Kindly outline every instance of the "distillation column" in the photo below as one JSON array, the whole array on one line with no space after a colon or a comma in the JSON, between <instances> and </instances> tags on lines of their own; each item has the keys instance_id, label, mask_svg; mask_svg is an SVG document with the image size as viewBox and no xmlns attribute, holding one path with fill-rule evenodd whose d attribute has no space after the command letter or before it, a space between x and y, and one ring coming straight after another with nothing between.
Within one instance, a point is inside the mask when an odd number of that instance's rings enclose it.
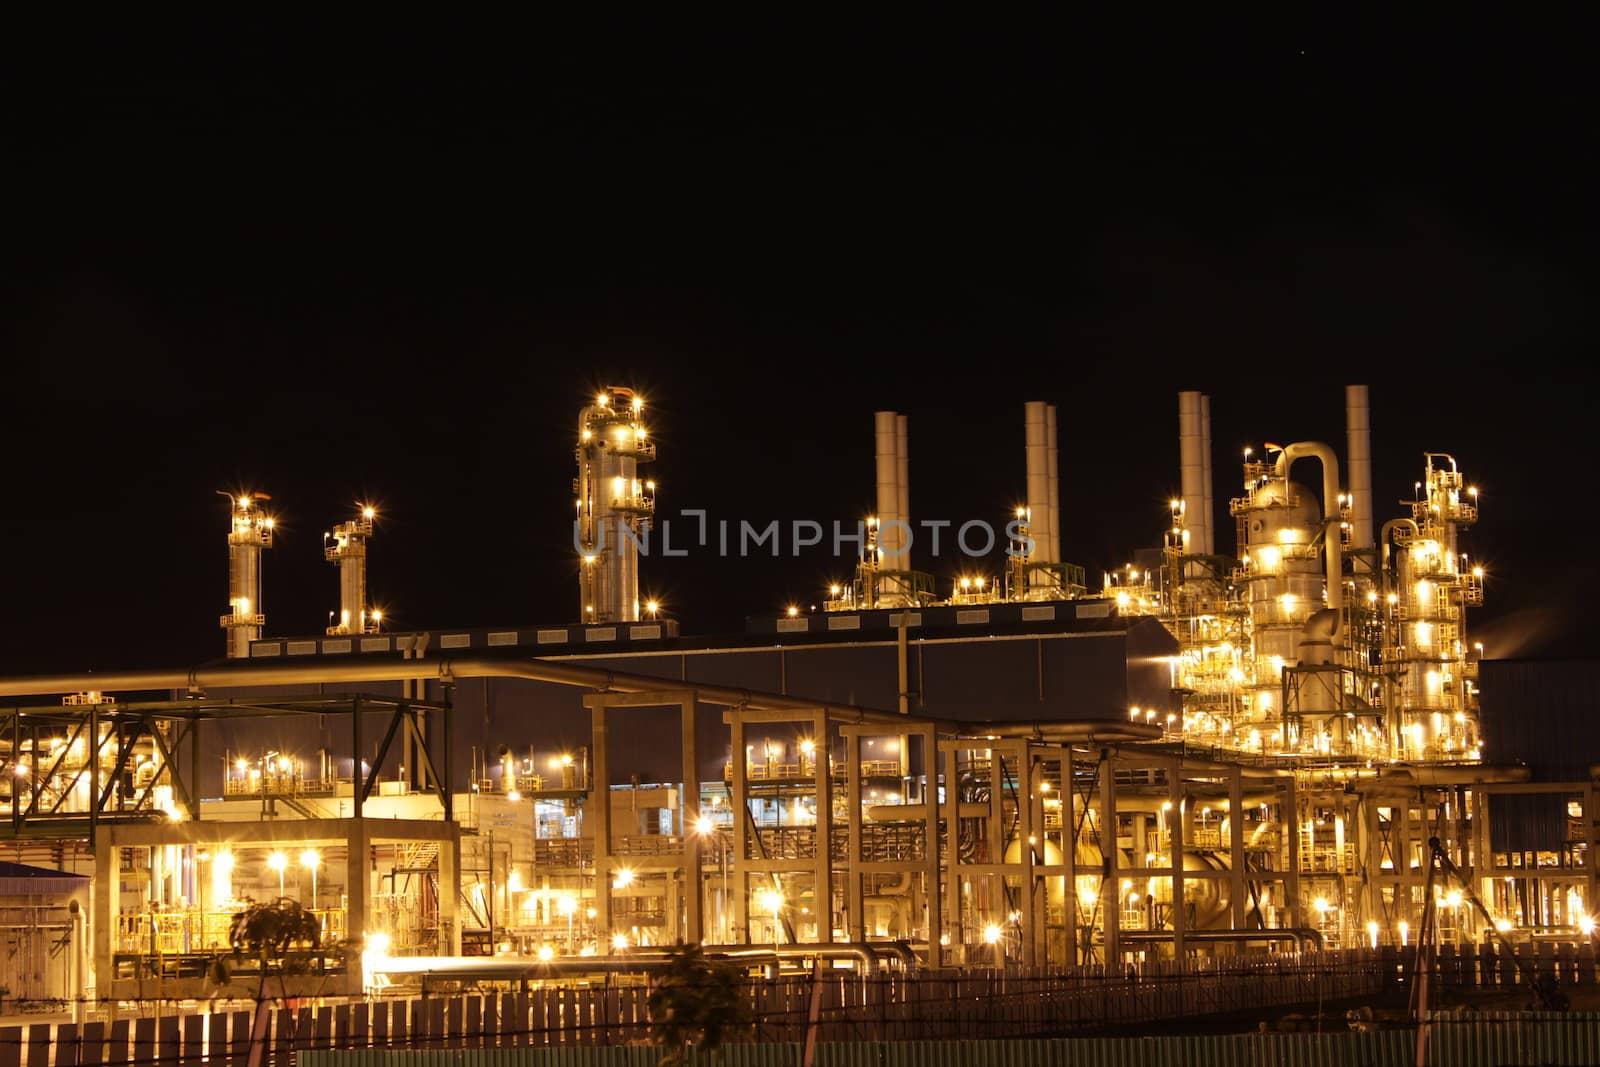
<instances>
[{"instance_id":1,"label":"distillation column","mask_svg":"<svg viewBox=\"0 0 1600 1067\"><path fill-rule=\"evenodd\" d=\"M599 394L580 414L577 458L575 543L580 555L580 618L585 622L634 622L640 618L638 567L640 544L654 510L655 482L638 480L638 465L655 459L655 447L641 421L643 400L629 389L612 387Z\"/></svg>"},{"instance_id":2,"label":"distillation column","mask_svg":"<svg viewBox=\"0 0 1600 1067\"><path fill-rule=\"evenodd\" d=\"M368 538L372 535L375 508L363 505L355 518L335 526L331 532L324 535L324 557L338 566L340 581L340 607L338 615L327 628L328 634L377 633L381 619L377 610L368 611L365 570Z\"/></svg>"},{"instance_id":3,"label":"distillation column","mask_svg":"<svg viewBox=\"0 0 1600 1067\"><path fill-rule=\"evenodd\" d=\"M226 632L228 658L248 658L251 641L260 638L265 621L261 608L261 550L271 547L275 522L259 505L270 498L265 494L244 494L231 498L231 512L228 538L229 554L229 613L220 617L220 625Z\"/></svg>"}]
</instances>

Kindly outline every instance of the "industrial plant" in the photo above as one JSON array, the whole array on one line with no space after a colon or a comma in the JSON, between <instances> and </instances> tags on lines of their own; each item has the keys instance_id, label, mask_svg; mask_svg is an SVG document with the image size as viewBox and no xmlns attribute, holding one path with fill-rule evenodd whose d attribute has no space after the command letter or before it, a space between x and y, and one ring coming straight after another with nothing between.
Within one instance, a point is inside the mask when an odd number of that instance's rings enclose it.
<instances>
[{"instance_id":1,"label":"industrial plant","mask_svg":"<svg viewBox=\"0 0 1600 1067\"><path fill-rule=\"evenodd\" d=\"M942 574L914 541L907 414L875 414L875 505L851 576L820 593L818 611L777 608L736 635L689 636L641 595L641 564L657 513L658 485L640 474L656 452L644 396L608 387L576 414L573 537L576 596L527 627L390 630L367 596L368 544L383 538L383 514L365 503L330 526L323 545L340 593L325 633L274 635L262 606L275 523L265 492L229 493L224 659L130 672L0 678L0 809L7 940L0 980L13 996L93 1006L145 998L212 999L233 916L253 901L295 900L322 929L323 957L282 987L316 995L372 995L446 980L488 987L639 974L679 941L768 972L823 965L857 973L1021 970L1284 954L1309 949L1587 939L1594 926L1594 780L1539 780L1486 743L1480 708L1481 651L1468 624L1485 582L1468 540L1481 502L1465 464L1443 451L1417 456L1413 499L1395 512L1376 503L1367 387L1347 387L1345 442L1259 443L1214 472L1208 396L1177 395L1177 497L1150 518L1150 540L1114 562L1065 560L1055 405L1029 401L1020 413L1027 499L994 501L1004 561ZM1223 496L1234 536L1216 528Z\"/></svg>"}]
</instances>

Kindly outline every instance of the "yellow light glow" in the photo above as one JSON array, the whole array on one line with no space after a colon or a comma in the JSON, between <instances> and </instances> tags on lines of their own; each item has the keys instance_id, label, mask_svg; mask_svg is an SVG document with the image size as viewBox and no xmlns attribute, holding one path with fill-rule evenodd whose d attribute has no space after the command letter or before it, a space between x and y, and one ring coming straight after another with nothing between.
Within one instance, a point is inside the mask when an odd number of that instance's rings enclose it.
<instances>
[{"instance_id":1,"label":"yellow light glow","mask_svg":"<svg viewBox=\"0 0 1600 1067\"><path fill-rule=\"evenodd\" d=\"M376 513L375 508L368 506L362 509L362 515L364 519L371 520L375 518Z\"/></svg>"},{"instance_id":2,"label":"yellow light glow","mask_svg":"<svg viewBox=\"0 0 1600 1067\"><path fill-rule=\"evenodd\" d=\"M506 793L507 800L513 802L520 801L521 797L521 793L514 788Z\"/></svg>"},{"instance_id":3,"label":"yellow light glow","mask_svg":"<svg viewBox=\"0 0 1600 1067\"><path fill-rule=\"evenodd\" d=\"M321 855L314 849L305 849L300 856L300 863L302 867L313 870L319 867L321 863Z\"/></svg>"},{"instance_id":4,"label":"yellow light glow","mask_svg":"<svg viewBox=\"0 0 1600 1067\"><path fill-rule=\"evenodd\" d=\"M1499 932L1504 933L1509 932L1512 928L1512 924L1509 919L1501 918L1495 921L1495 929Z\"/></svg>"},{"instance_id":5,"label":"yellow light glow","mask_svg":"<svg viewBox=\"0 0 1600 1067\"><path fill-rule=\"evenodd\" d=\"M781 892L773 889L765 889L758 894L758 901L763 910L767 911L773 915L776 920L785 905L785 897Z\"/></svg>"},{"instance_id":6,"label":"yellow light glow","mask_svg":"<svg viewBox=\"0 0 1600 1067\"><path fill-rule=\"evenodd\" d=\"M281 873L288 867L288 858L286 854L280 851L271 854L268 859L268 866L275 871Z\"/></svg>"},{"instance_id":7,"label":"yellow light glow","mask_svg":"<svg viewBox=\"0 0 1600 1067\"><path fill-rule=\"evenodd\" d=\"M997 924L991 923L984 927L983 935L985 942L991 945L998 943L1002 935L1002 930Z\"/></svg>"},{"instance_id":8,"label":"yellow light glow","mask_svg":"<svg viewBox=\"0 0 1600 1067\"><path fill-rule=\"evenodd\" d=\"M1587 915L1585 915L1579 918L1579 927L1581 932L1586 936L1590 936L1594 934L1596 925L1595 919Z\"/></svg>"},{"instance_id":9,"label":"yellow light glow","mask_svg":"<svg viewBox=\"0 0 1600 1067\"><path fill-rule=\"evenodd\" d=\"M613 936L612 941L613 950L622 951L629 948L629 942L628 937L624 934L619 933Z\"/></svg>"},{"instance_id":10,"label":"yellow light glow","mask_svg":"<svg viewBox=\"0 0 1600 1067\"><path fill-rule=\"evenodd\" d=\"M786 609L786 615L791 618L799 616L799 608L794 605L789 605Z\"/></svg>"},{"instance_id":11,"label":"yellow light glow","mask_svg":"<svg viewBox=\"0 0 1600 1067\"><path fill-rule=\"evenodd\" d=\"M613 884L613 888L625 888L633 884L635 878L635 874L633 870L626 868L622 868L617 871Z\"/></svg>"},{"instance_id":12,"label":"yellow light glow","mask_svg":"<svg viewBox=\"0 0 1600 1067\"><path fill-rule=\"evenodd\" d=\"M551 945L545 944L538 949L537 955L540 961L549 962L554 956L554 950Z\"/></svg>"},{"instance_id":13,"label":"yellow light glow","mask_svg":"<svg viewBox=\"0 0 1600 1067\"><path fill-rule=\"evenodd\" d=\"M714 821L708 816L701 815L695 820L695 832L700 835L707 835L713 832L715 828Z\"/></svg>"},{"instance_id":14,"label":"yellow light glow","mask_svg":"<svg viewBox=\"0 0 1600 1067\"><path fill-rule=\"evenodd\" d=\"M577 900L574 896L568 895L562 895L558 901L558 909L562 915L570 917L577 911Z\"/></svg>"}]
</instances>

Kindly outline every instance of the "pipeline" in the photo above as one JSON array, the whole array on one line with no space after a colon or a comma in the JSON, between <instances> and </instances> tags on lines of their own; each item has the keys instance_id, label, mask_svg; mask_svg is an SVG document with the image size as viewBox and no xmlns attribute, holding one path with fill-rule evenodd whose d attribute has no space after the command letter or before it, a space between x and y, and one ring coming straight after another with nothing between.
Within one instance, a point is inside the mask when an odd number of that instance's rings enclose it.
<instances>
[{"instance_id":1,"label":"pipeline","mask_svg":"<svg viewBox=\"0 0 1600 1067\"><path fill-rule=\"evenodd\" d=\"M247 666L217 665L189 668L0 678L0 697L49 695L81 692L179 690L200 694L211 688L438 679L447 683L457 678L478 677L518 678L623 693L654 692L673 686L695 690L701 702L760 710L816 712L822 706L835 718L862 723L896 724L903 732L906 718L893 713L848 704L822 703L771 693L690 682L676 683L663 678L535 659L421 657L404 661L398 658L339 660L311 663L254 664Z\"/></svg>"},{"instance_id":2,"label":"pipeline","mask_svg":"<svg viewBox=\"0 0 1600 1067\"><path fill-rule=\"evenodd\" d=\"M1229 931L1193 931L1184 933L1184 942L1217 943L1228 943L1258 941L1293 941L1298 951L1304 951L1307 941L1318 951L1323 947L1322 935L1317 930L1308 928L1279 928L1275 929ZM1175 937L1171 931L1122 931L1117 935L1120 943L1169 942Z\"/></svg>"}]
</instances>

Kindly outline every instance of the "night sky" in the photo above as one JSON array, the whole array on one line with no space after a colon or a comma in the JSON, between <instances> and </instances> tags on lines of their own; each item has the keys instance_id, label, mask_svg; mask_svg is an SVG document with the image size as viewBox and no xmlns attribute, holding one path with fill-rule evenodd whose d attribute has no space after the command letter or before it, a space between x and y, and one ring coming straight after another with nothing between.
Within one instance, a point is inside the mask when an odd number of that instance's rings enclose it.
<instances>
[{"instance_id":1,"label":"night sky","mask_svg":"<svg viewBox=\"0 0 1600 1067\"><path fill-rule=\"evenodd\" d=\"M1178 477L1176 393L1190 387L1211 394L1218 545L1227 551L1242 446L1324 439L1344 454L1343 384L1371 385L1377 521L1401 514L1428 449L1454 453L1483 496L1468 549L1491 568L1481 634L1490 656L1581 654L1579 604L1595 600L1593 370L1597 168L1587 63L1576 53L1490 41L1474 52L1325 49L1294 39L1173 62L1144 52L986 41L897 54L771 38L695 60L640 44L580 56L549 40L527 55L379 40L354 64L335 48L290 62L272 42L240 34L211 42L200 64L120 54L114 37L10 67L5 84L9 222L4 254L5 494L0 505L0 672L180 666L222 655L228 489L272 493L281 531L266 564L268 634L320 633L338 596L320 534L364 498L383 508L371 555L370 588L396 628L554 623L577 616L570 487L576 412L598 385L631 385L649 397L661 513L704 507L713 519L852 521L873 508L872 411L909 414L914 517L1002 521L1024 490L1023 401L1059 404L1064 554L1096 575L1158 540ZM851 563L814 549L797 558L647 560L643 580L689 633L724 633L792 601L811 604ZM949 554L929 563L944 583L961 565Z\"/></svg>"}]
</instances>

